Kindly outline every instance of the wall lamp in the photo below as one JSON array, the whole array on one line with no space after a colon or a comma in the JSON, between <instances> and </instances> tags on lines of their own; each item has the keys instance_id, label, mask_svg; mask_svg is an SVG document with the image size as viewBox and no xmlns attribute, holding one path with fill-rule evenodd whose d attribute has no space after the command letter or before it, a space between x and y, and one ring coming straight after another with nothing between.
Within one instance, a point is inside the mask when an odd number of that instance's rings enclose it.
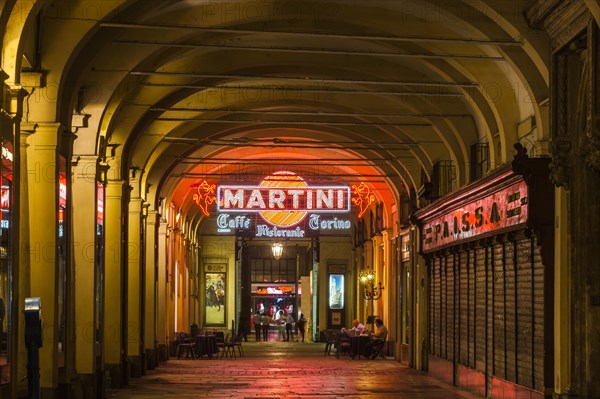
<instances>
[{"instance_id":1,"label":"wall lamp","mask_svg":"<svg viewBox=\"0 0 600 399\"><path fill-rule=\"evenodd\" d=\"M376 286L375 281L375 273L372 269L368 268L366 269L362 269L359 274L359 280L362 285L363 283L363 297L368 300L376 300L380 298L384 289L380 281Z\"/></svg>"}]
</instances>

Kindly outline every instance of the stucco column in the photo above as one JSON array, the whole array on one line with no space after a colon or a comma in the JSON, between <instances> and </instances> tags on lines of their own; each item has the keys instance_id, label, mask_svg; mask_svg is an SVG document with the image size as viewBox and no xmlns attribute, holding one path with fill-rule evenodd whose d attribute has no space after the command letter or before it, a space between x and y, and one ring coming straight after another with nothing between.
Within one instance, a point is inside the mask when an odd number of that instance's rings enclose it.
<instances>
[{"instance_id":1,"label":"stucco column","mask_svg":"<svg viewBox=\"0 0 600 399\"><path fill-rule=\"evenodd\" d=\"M29 242L29 213L20 211L29 207L27 191L27 142L30 135L34 133L36 125L21 123L23 98L28 93L19 86L10 89L11 103L15 105L10 111L11 121L14 140L14 189L13 196L14 203L12 220L13 226L13 240L11 252L13 253L13 285L12 320L8 321L15 326L24 325L23 311L25 298L29 297L30 284L29 275L29 259L23 243ZM27 375L27 352L24 334L17 328L12 328L10 332L14 350L11 355L10 360L15 371L11 375L12 394L22 395L27 393L27 383L20 380L19 375ZM9 124L4 124L10 121L4 120L3 127L9 129Z\"/></svg>"},{"instance_id":2,"label":"stucco column","mask_svg":"<svg viewBox=\"0 0 600 399\"><path fill-rule=\"evenodd\" d=\"M97 325L95 300L96 254L95 248L97 215L96 210L96 201L97 185L96 180L97 156L81 156L77 162L72 164L72 182L73 248L75 283L75 367L76 373L93 379L96 370L95 363L95 333Z\"/></svg>"},{"instance_id":3,"label":"stucco column","mask_svg":"<svg viewBox=\"0 0 600 399\"><path fill-rule=\"evenodd\" d=\"M29 136L34 133L36 125L32 124L16 123L21 118L16 115L14 127L15 141L19 141L20 146L18 152L20 157L17 161L19 165L18 171L14 178L21 189L15 191L14 200L18 207L13 214L13 223L16 230L13 237L16 247L12 252L19 257L12 260L14 265L20 265L15 270L16 281L13 287L17 287L17 292L14 292L13 309L17 309L13 320L20 326L24 326L24 298L30 297L30 269L28 252L25 243L29 243L29 213L19 211L28 208L28 184L27 149ZM13 328L12 337L16 344L11 361L17 363L15 368L16 372L11 375L11 380L19 397L27 394L27 381L21 381L18 375L26 375L27 357L23 331L19 327ZM17 89L12 92L15 97L24 95L23 90Z\"/></svg>"},{"instance_id":4,"label":"stucco column","mask_svg":"<svg viewBox=\"0 0 600 399\"><path fill-rule=\"evenodd\" d=\"M413 341L410 345L411 354L409 366L419 370L426 370L428 366L427 359L428 359L427 352L429 328L429 318L428 295L429 280L428 267L425 259L418 254L419 244L421 238L419 229L411 229L411 262L410 266L412 278L412 291L414 294L411 311L413 315Z\"/></svg>"},{"instance_id":5,"label":"stucco column","mask_svg":"<svg viewBox=\"0 0 600 399\"><path fill-rule=\"evenodd\" d=\"M23 243L26 250L30 265L30 296L41 298L43 325L43 345L40 349L40 384L43 391L54 391L58 386L58 337L56 333L59 327L59 321L57 277L58 248L57 244L58 220L57 214L59 186L58 188L57 144L61 127L60 123L40 123L33 134L29 138L29 145L26 149L27 155L27 180L29 223L29 240Z\"/></svg>"},{"instance_id":6,"label":"stucco column","mask_svg":"<svg viewBox=\"0 0 600 399\"><path fill-rule=\"evenodd\" d=\"M147 218L145 240L146 238L145 249L146 253L145 260L145 273L144 278L145 290L145 307L144 311L145 317L144 342L146 358L146 365L147 369L153 369L157 366L156 339L156 266L157 266L156 249L157 226L158 220L158 212L154 210L149 210Z\"/></svg>"},{"instance_id":7,"label":"stucco column","mask_svg":"<svg viewBox=\"0 0 600 399\"><path fill-rule=\"evenodd\" d=\"M167 305L167 284L166 280L167 254L167 222L161 219L158 229L158 245L157 266L157 287L156 332L156 336L158 343L159 361L166 361L168 358L168 352L167 321L166 317Z\"/></svg>"},{"instance_id":8,"label":"stucco column","mask_svg":"<svg viewBox=\"0 0 600 399\"><path fill-rule=\"evenodd\" d=\"M103 353L105 368L110 376L110 386L117 389L123 385L125 376L122 355L123 343L122 339L123 323L123 315L122 311L123 303L123 285L121 264L122 208L124 181L120 180L108 180L106 185L104 210L105 214L105 276L104 299L105 307L103 329L103 336L104 340Z\"/></svg>"},{"instance_id":9,"label":"stucco column","mask_svg":"<svg viewBox=\"0 0 600 399\"><path fill-rule=\"evenodd\" d=\"M139 194L139 181L130 178L130 184L133 188L132 193L132 197L129 202L128 217L127 266L127 334L128 338L127 347L127 354L130 370L130 376L135 378L143 376L143 350L141 320L141 308L142 304L141 297L141 234L142 212L142 198L135 196Z\"/></svg>"}]
</instances>

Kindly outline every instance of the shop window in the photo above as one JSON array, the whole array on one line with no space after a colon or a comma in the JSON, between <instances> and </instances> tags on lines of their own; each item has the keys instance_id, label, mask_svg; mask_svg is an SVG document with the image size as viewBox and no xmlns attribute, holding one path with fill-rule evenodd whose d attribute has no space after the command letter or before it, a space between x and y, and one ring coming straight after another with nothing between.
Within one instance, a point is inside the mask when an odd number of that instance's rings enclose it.
<instances>
[{"instance_id":1,"label":"shop window","mask_svg":"<svg viewBox=\"0 0 600 399\"><path fill-rule=\"evenodd\" d=\"M432 197L437 198L451 192L456 187L456 169L452 161L445 160L447 161L439 161L433 165L433 169L431 182L432 184Z\"/></svg>"},{"instance_id":2,"label":"shop window","mask_svg":"<svg viewBox=\"0 0 600 399\"><path fill-rule=\"evenodd\" d=\"M67 235L67 223L69 215L67 214L68 206L68 193L69 191L67 173L67 162L65 156L59 155L58 172L58 229L57 234L58 238L57 242L58 246L58 290L57 294L58 300L58 350L61 354L65 352L66 337L67 291L67 267L68 251L67 244L68 240ZM59 356L59 367L64 366L64 356Z\"/></svg>"},{"instance_id":3,"label":"shop window","mask_svg":"<svg viewBox=\"0 0 600 399\"><path fill-rule=\"evenodd\" d=\"M11 349L10 331L12 287L12 263L13 225L12 214L14 203L13 166L14 158L14 154L12 142L3 138L1 147L2 155L2 160L0 165L1 181L0 196L1 220L0 227L0 384L6 384L10 382L10 373L9 356Z\"/></svg>"},{"instance_id":4,"label":"shop window","mask_svg":"<svg viewBox=\"0 0 600 399\"><path fill-rule=\"evenodd\" d=\"M408 234L401 237L401 263L402 277L401 298L402 302L401 333L402 344L409 344L409 327L411 323L410 316L410 306L409 302L410 298L410 287L411 287L409 262L410 258L410 239Z\"/></svg>"},{"instance_id":5,"label":"shop window","mask_svg":"<svg viewBox=\"0 0 600 399\"><path fill-rule=\"evenodd\" d=\"M471 156L470 169L471 181L475 181L485 176L489 169L489 145L486 143L476 143L471 146Z\"/></svg>"}]
</instances>

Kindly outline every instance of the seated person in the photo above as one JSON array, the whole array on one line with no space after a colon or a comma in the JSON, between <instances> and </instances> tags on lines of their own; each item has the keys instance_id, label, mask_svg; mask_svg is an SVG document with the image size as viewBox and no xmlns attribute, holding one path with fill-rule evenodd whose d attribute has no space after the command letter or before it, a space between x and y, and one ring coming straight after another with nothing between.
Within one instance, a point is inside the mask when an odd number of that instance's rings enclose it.
<instances>
[{"instance_id":1,"label":"seated person","mask_svg":"<svg viewBox=\"0 0 600 399\"><path fill-rule=\"evenodd\" d=\"M349 339L349 334L347 329L345 328L341 328L341 331L339 335L340 338Z\"/></svg>"},{"instance_id":2,"label":"seated person","mask_svg":"<svg viewBox=\"0 0 600 399\"><path fill-rule=\"evenodd\" d=\"M353 321L353 326L350 331L352 331L355 335L359 335L365 332L365 326L356 319L354 320Z\"/></svg>"},{"instance_id":3,"label":"seated person","mask_svg":"<svg viewBox=\"0 0 600 399\"><path fill-rule=\"evenodd\" d=\"M377 318L375 321L375 331L372 336L372 339L367 343L366 348L366 352L370 359L375 359L384 345L387 338L388 332L386 327L381 319Z\"/></svg>"}]
</instances>

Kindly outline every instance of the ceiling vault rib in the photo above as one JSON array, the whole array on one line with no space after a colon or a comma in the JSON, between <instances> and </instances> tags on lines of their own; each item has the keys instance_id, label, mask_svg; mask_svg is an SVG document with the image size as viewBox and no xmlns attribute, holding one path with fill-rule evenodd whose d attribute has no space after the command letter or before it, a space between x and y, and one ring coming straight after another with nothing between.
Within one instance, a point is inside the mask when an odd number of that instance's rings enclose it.
<instances>
[{"instance_id":1,"label":"ceiling vault rib","mask_svg":"<svg viewBox=\"0 0 600 399\"><path fill-rule=\"evenodd\" d=\"M201 139L185 137L171 137L159 134L148 133L147 136L156 136L169 139L170 138L181 140L188 140L201 141L208 144L213 144L217 145L225 143L244 144L249 144L258 143L263 144L267 143L280 144L324 144L349 145L366 144L370 145L374 144L383 145L418 145L428 143L441 143L441 141L428 140L418 141L420 142L413 141L409 142L401 141L386 142L380 141L339 141L317 140L308 140L286 139L277 138L255 139L251 139L244 136L230 139L209 138L205 139ZM199 158L202 159L215 159L212 157L210 158ZM222 160L227 158L218 158Z\"/></svg>"},{"instance_id":2,"label":"ceiling vault rib","mask_svg":"<svg viewBox=\"0 0 600 399\"><path fill-rule=\"evenodd\" d=\"M198 84L181 84L141 82L140 86L152 87L190 89L208 89L233 91L238 90L277 91L288 92L288 91L312 93L329 93L352 94L381 95L418 96L441 96L462 97L464 94L456 92L442 91L432 92L411 90L399 91L360 90L346 89L320 88L310 89L311 88L281 87L274 87L253 85L235 86L202 85ZM152 104L142 104L148 106Z\"/></svg>"},{"instance_id":3,"label":"ceiling vault rib","mask_svg":"<svg viewBox=\"0 0 600 399\"><path fill-rule=\"evenodd\" d=\"M433 42L481 45L512 46L523 46L522 42L517 40L462 38L415 36L406 35L402 36L380 35L360 35L349 33L334 34L330 33L300 32L269 30L236 29L228 28L223 28L204 26L178 25L155 24L151 25L147 24L125 23L101 22L99 26L105 28L136 29L161 30L186 30L223 33L265 34L270 35L276 34L301 37L302 36L325 38L354 39L361 40L400 42Z\"/></svg>"},{"instance_id":4,"label":"ceiling vault rib","mask_svg":"<svg viewBox=\"0 0 600 399\"><path fill-rule=\"evenodd\" d=\"M456 87L480 87L479 83L473 82L449 82L439 81L435 82L427 81L401 81L379 80L338 79L330 79L290 76L272 76L217 74L207 74L179 72L139 71L134 71L111 69L95 69L94 72L128 72L132 75L137 76L157 76L176 77L214 79L258 80L265 81L292 81L304 83L324 83L347 84L358 84L414 86L433 87L443 86Z\"/></svg>"},{"instance_id":5,"label":"ceiling vault rib","mask_svg":"<svg viewBox=\"0 0 600 399\"><path fill-rule=\"evenodd\" d=\"M313 111L315 112L296 111L262 110L225 109L198 108L182 107L169 107L167 108L150 108L149 112L198 112L215 113L250 114L281 115L314 116L328 116L351 117L386 117L409 118L413 117L418 118L431 118L433 119L455 117L470 117L473 115L467 114L424 114L396 113L392 114L388 113L353 113L327 112Z\"/></svg>"},{"instance_id":6,"label":"ceiling vault rib","mask_svg":"<svg viewBox=\"0 0 600 399\"><path fill-rule=\"evenodd\" d=\"M373 52L349 50L318 49L300 48L265 47L253 46L220 45L214 44L184 43L158 42L126 40L117 40L112 43L115 44L140 45L180 48L202 48L233 49L237 50L276 53L276 52L287 53L323 54L332 55L374 56L383 57L413 58L432 59L445 59L449 58L456 59L467 59L499 61L505 61L504 57L500 56L468 54L448 54L426 53L408 53L386 52Z\"/></svg>"},{"instance_id":7,"label":"ceiling vault rib","mask_svg":"<svg viewBox=\"0 0 600 399\"><path fill-rule=\"evenodd\" d=\"M368 145L364 144L358 145L335 145L308 144L303 145L299 144L289 144L285 143L279 144L261 144L239 143L207 143L200 139L186 138L174 138L166 137L161 141L169 143L190 145L191 144L211 146L244 148L248 147L269 148L287 148L310 149L341 149L339 148L357 150L382 150L384 149L388 151L405 151L410 150L411 144L406 144L398 143L396 148L391 148L393 145L387 144L386 146L375 143ZM417 146L420 144L412 144L412 146Z\"/></svg>"},{"instance_id":8,"label":"ceiling vault rib","mask_svg":"<svg viewBox=\"0 0 600 399\"><path fill-rule=\"evenodd\" d=\"M290 163L288 162L301 163L306 162L308 165L315 166L314 160L309 162L305 159L296 159L290 158L283 160L280 158L261 158L257 159L253 158L240 161L240 158L226 158L216 157L212 158L200 157L186 157L171 155L161 155L162 158L171 158L185 162L187 161L197 163L213 162L220 164L225 163L230 164L234 164L238 163L242 164L251 163L255 163L259 164L264 163L283 162ZM383 157L381 158L361 158L357 159L335 158L320 158L317 160L324 162L344 162L348 163L352 162L357 163L373 162L382 161L382 162L393 161L399 157Z\"/></svg>"},{"instance_id":9,"label":"ceiling vault rib","mask_svg":"<svg viewBox=\"0 0 600 399\"><path fill-rule=\"evenodd\" d=\"M216 119L204 118L180 118L158 117L154 121L177 122L186 122L184 121L197 122L217 123L226 124L253 124L276 125L292 125L329 126L410 126L417 127L422 126L424 127L432 125L429 123L408 123L364 122L353 122L313 121L284 120L280 121L255 119L237 120Z\"/></svg>"},{"instance_id":10,"label":"ceiling vault rib","mask_svg":"<svg viewBox=\"0 0 600 399\"><path fill-rule=\"evenodd\" d=\"M170 175L170 177L223 177L221 176L232 177L239 176L240 174L246 177L256 176L257 177L263 177L265 174L257 173L242 172L240 173L211 173L189 172L184 172L182 173L175 173ZM398 175L382 174L365 174L339 173L327 173L325 177L339 177L382 178L395 178L399 177ZM303 176L306 177L307 175Z\"/></svg>"},{"instance_id":11,"label":"ceiling vault rib","mask_svg":"<svg viewBox=\"0 0 600 399\"><path fill-rule=\"evenodd\" d=\"M226 164L229 166L262 165L268 165L275 166L273 165L294 166L314 166L316 162L295 162L295 160L280 160L279 163L275 162L271 162L267 163L263 162L246 161L240 162L227 162ZM320 159L318 161L320 165L335 166L361 166L370 165L369 162L377 162L375 161L365 161L350 163L343 162L325 163L323 162L327 162ZM201 162L189 160L179 160L177 164L194 165L223 165L223 162L211 161L201 161ZM397 157L397 159L414 159L414 157ZM394 160L381 161L387 163Z\"/></svg>"}]
</instances>

